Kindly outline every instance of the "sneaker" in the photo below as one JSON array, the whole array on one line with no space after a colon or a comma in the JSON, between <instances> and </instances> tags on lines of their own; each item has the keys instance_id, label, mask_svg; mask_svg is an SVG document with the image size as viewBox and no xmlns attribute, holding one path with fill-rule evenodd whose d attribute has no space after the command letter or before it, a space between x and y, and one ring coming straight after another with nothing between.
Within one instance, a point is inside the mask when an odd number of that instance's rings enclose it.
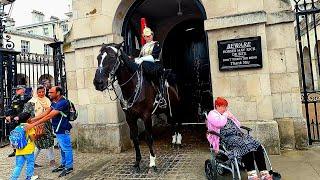
<instances>
[{"instance_id":1,"label":"sneaker","mask_svg":"<svg viewBox=\"0 0 320 180\"><path fill-rule=\"evenodd\" d=\"M55 160L51 160L50 162L50 166L51 170L56 169L56 164Z\"/></svg>"},{"instance_id":2,"label":"sneaker","mask_svg":"<svg viewBox=\"0 0 320 180\"><path fill-rule=\"evenodd\" d=\"M40 165L35 163L34 166L34 168L38 168L43 166Z\"/></svg>"},{"instance_id":3,"label":"sneaker","mask_svg":"<svg viewBox=\"0 0 320 180\"><path fill-rule=\"evenodd\" d=\"M60 166L52 170L52 173L59 172L59 171L63 171L65 167L64 165L60 165Z\"/></svg>"},{"instance_id":4,"label":"sneaker","mask_svg":"<svg viewBox=\"0 0 320 180\"><path fill-rule=\"evenodd\" d=\"M35 180L39 178L37 177L39 176L35 175L33 176L32 176L30 180Z\"/></svg>"},{"instance_id":5,"label":"sneaker","mask_svg":"<svg viewBox=\"0 0 320 180\"><path fill-rule=\"evenodd\" d=\"M62 177L65 176L73 171L73 168L66 168L68 169L64 169L58 177Z\"/></svg>"},{"instance_id":6,"label":"sneaker","mask_svg":"<svg viewBox=\"0 0 320 180\"><path fill-rule=\"evenodd\" d=\"M15 151L11 153L7 156L10 157L14 157L15 155Z\"/></svg>"},{"instance_id":7,"label":"sneaker","mask_svg":"<svg viewBox=\"0 0 320 180\"><path fill-rule=\"evenodd\" d=\"M253 170L248 172L247 171L248 176L248 180L259 180L257 173L255 170Z\"/></svg>"},{"instance_id":8,"label":"sneaker","mask_svg":"<svg viewBox=\"0 0 320 180\"><path fill-rule=\"evenodd\" d=\"M261 178L261 180L272 180L273 178L272 177L267 170L262 171L260 172Z\"/></svg>"}]
</instances>

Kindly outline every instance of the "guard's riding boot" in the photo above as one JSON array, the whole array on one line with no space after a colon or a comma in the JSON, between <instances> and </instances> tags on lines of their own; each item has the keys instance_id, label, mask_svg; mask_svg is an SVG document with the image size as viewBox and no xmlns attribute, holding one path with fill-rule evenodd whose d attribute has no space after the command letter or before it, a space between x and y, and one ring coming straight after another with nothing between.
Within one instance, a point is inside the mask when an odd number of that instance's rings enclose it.
<instances>
[{"instance_id":1,"label":"guard's riding boot","mask_svg":"<svg viewBox=\"0 0 320 180\"><path fill-rule=\"evenodd\" d=\"M165 108L167 107L167 103L164 95L164 87L163 78L161 77L159 81L159 92L158 96L159 106L161 108Z\"/></svg>"}]
</instances>

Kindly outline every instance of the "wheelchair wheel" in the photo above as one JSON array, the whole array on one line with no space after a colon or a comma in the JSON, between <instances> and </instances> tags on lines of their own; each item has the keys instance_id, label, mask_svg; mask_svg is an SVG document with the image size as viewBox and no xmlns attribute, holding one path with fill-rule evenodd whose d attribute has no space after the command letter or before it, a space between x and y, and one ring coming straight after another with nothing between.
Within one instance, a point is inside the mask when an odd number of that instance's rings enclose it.
<instances>
[{"instance_id":1,"label":"wheelchair wheel","mask_svg":"<svg viewBox=\"0 0 320 180\"><path fill-rule=\"evenodd\" d=\"M209 159L205 161L205 173L208 180L216 180L217 178L217 165L215 160L212 161Z\"/></svg>"},{"instance_id":2,"label":"wheelchair wheel","mask_svg":"<svg viewBox=\"0 0 320 180\"><path fill-rule=\"evenodd\" d=\"M227 172L223 167L219 166L217 168L217 173L221 176L223 176L227 174Z\"/></svg>"}]
</instances>

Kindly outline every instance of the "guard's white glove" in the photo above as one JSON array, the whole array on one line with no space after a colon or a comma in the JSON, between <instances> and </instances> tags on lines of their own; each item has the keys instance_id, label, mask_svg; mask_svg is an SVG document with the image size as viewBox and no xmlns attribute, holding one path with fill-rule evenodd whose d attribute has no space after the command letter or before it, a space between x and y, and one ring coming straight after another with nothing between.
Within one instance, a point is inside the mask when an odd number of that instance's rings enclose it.
<instances>
[{"instance_id":1,"label":"guard's white glove","mask_svg":"<svg viewBox=\"0 0 320 180\"><path fill-rule=\"evenodd\" d=\"M155 60L152 55L146 55L148 56L144 56L139 58L135 58L135 62L136 64L140 64L144 61L149 62L153 62L154 64Z\"/></svg>"},{"instance_id":2,"label":"guard's white glove","mask_svg":"<svg viewBox=\"0 0 320 180\"><path fill-rule=\"evenodd\" d=\"M140 58L135 58L135 62L136 64L140 64L144 61Z\"/></svg>"}]
</instances>

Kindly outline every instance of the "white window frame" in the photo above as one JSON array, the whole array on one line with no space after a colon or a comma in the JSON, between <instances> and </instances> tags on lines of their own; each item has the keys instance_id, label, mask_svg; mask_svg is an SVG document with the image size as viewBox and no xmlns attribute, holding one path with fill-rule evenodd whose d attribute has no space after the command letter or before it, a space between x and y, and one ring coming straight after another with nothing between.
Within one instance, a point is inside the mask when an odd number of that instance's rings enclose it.
<instances>
[{"instance_id":1,"label":"white window frame","mask_svg":"<svg viewBox=\"0 0 320 180\"><path fill-rule=\"evenodd\" d=\"M44 45L44 55L50 55L51 51L51 47L49 45L45 44Z\"/></svg>"},{"instance_id":2,"label":"white window frame","mask_svg":"<svg viewBox=\"0 0 320 180\"><path fill-rule=\"evenodd\" d=\"M22 40L21 41L21 53L30 53L30 41Z\"/></svg>"},{"instance_id":3,"label":"white window frame","mask_svg":"<svg viewBox=\"0 0 320 180\"><path fill-rule=\"evenodd\" d=\"M68 30L68 24L62 24L62 30L63 32L67 32Z\"/></svg>"},{"instance_id":4,"label":"white window frame","mask_svg":"<svg viewBox=\"0 0 320 180\"><path fill-rule=\"evenodd\" d=\"M47 27L43 27L43 32L44 36L48 36L49 34L49 28Z\"/></svg>"}]
</instances>

